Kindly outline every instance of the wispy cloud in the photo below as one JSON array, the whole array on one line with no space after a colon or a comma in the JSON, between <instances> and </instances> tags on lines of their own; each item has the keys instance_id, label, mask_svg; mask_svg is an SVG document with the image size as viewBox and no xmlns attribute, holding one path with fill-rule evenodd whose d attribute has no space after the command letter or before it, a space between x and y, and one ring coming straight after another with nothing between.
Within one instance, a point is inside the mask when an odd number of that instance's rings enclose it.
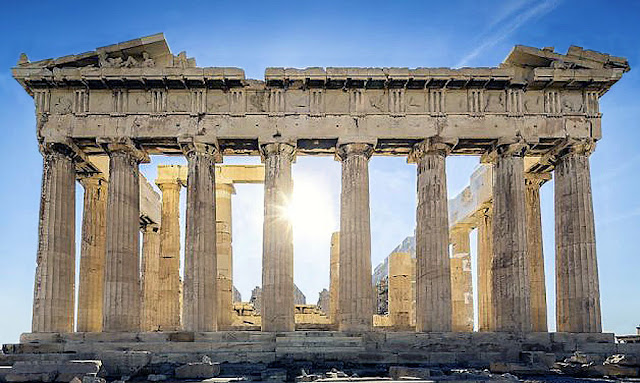
<instances>
[{"instance_id":1,"label":"wispy cloud","mask_svg":"<svg viewBox=\"0 0 640 383\"><path fill-rule=\"evenodd\" d=\"M466 65L475 58L483 51L495 45L506 38L515 31L534 18L539 17L553 10L559 4L561 0L544 0L535 5L530 2L518 2L519 6L516 7L512 6L508 7L498 18L491 23L488 31L479 38L477 46L463 57L455 67L462 67ZM510 21L502 23L505 19Z\"/></svg>"}]
</instances>

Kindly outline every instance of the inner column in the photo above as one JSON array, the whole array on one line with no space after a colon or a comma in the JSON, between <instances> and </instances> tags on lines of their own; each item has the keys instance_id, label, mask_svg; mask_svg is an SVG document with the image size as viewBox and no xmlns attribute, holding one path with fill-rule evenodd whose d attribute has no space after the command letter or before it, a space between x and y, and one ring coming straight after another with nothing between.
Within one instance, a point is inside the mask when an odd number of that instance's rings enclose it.
<instances>
[{"instance_id":1,"label":"inner column","mask_svg":"<svg viewBox=\"0 0 640 383\"><path fill-rule=\"evenodd\" d=\"M218 315L218 328L223 329L232 325L233 311L233 278L232 243L232 196L235 192L233 184L227 183L221 183L219 178L216 187L216 228L217 250L217 286L218 306L219 310Z\"/></svg>"},{"instance_id":2,"label":"inner column","mask_svg":"<svg viewBox=\"0 0 640 383\"><path fill-rule=\"evenodd\" d=\"M451 237L452 250L451 261L452 299L452 315L453 321L452 326L452 330L458 332L472 332L474 323L473 296L473 288L470 251L470 242L469 235L472 228L462 224L455 227L450 233Z\"/></svg>"},{"instance_id":3,"label":"inner column","mask_svg":"<svg viewBox=\"0 0 640 383\"><path fill-rule=\"evenodd\" d=\"M295 147L289 144L281 143L269 143L260 146L265 166L264 195L263 254L262 263L262 296L261 309L262 331L295 331L294 310L293 251L293 244L292 225L285 212L291 200L293 185L291 173L291 168L295 155Z\"/></svg>"},{"instance_id":4,"label":"inner column","mask_svg":"<svg viewBox=\"0 0 640 383\"><path fill-rule=\"evenodd\" d=\"M417 164L417 193L416 258L416 331L421 332L447 332L452 330L452 309L451 276L449 250L448 206L445 159L451 147L435 139L428 139L418 144L414 147L410 156Z\"/></svg>"},{"instance_id":5,"label":"inner column","mask_svg":"<svg viewBox=\"0 0 640 383\"><path fill-rule=\"evenodd\" d=\"M373 324L373 292L371 280L372 271L371 264L371 241L370 218L368 161L373 152L373 148L370 144L360 143L340 145L337 150L337 156L342 160L342 182L340 220L339 251L339 260L338 321L340 331L370 331Z\"/></svg>"}]
</instances>

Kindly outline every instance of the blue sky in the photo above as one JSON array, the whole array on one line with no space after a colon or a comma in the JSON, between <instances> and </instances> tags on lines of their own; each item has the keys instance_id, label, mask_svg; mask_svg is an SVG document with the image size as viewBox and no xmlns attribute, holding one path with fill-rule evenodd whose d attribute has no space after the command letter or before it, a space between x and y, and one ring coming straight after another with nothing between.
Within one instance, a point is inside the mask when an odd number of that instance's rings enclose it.
<instances>
[{"instance_id":1,"label":"blue sky","mask_svg":"<svg viewBox=\"0 0 640 383\"><path fill-rule=\"evenodd\" d=\"M29 330L37 238L38 208L42 165L35 138L34 106L31 99L11 77L10 69L23 51L33 60L84 52L102 46L163 31L174 53L184 50L197 59L198 66L235 66L244 68L247 77L261 79L267 66L397 66L406 67L497 66L515 44L543 47L553 46L563 54L571 44L628 58L633 68L640 58L640 1L546 0L478 1L366 1L359 2L333 1L300 1L285 3L257 1L192 2L156 1L152 3L111 1L107 4L87 2L3 2L0 18L0 128L2 132L0 143L0 308L0 343L17 341L19 334ZM634 68L600 100L603 116L603 138L591 160L604 330L630 334L640 322L640 260L637 240L640 226L640 173L640 76ZM340 164L328 158L299 158L294 167L294 183L320 192L315 194L322 209L312 208L309 215L322 214L326 223L316 231L314 222L301 220L295 235L295 280L311 303L317 300L317 292L328 285L329 234L338 228ZM371 163L372 264L376 265L413 230L415 219L415 165L407 165L404 158L374 158ZM234 201L234 252L235 282L246 300L253 286L260 284L262 190L259 186L239 186ZM554 325L553 182L542 187L542 209L550 323ZM449 195L456 195L466 184L479 159L472 157L453 157L448 160ZM182 158L154 158L152 164L143 166L143 173L153 179L155 164L184 163ZM257 158L225 159L225 163L259 163ZM77 223L81 223L81 210L77 212Z\"/></svg>"}]
</instances>

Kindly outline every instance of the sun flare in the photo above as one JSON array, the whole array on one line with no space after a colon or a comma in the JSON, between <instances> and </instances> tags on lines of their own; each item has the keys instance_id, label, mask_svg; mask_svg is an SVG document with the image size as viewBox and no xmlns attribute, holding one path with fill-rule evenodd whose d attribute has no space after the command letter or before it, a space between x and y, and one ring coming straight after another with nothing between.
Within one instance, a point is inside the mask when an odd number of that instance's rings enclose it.
<instances>
[{"instance_id":1,"label":"sun flare","mask_svg":"<svg viewBox=\"0 0 640 383\"><path fill-rule=\"evenodd\" d=\"M333 214L334 209L329 191L324 186L304 177L295 177L294 182L293 195L286 209L286 214L288 218L292 223L294 235L300 235L306 237L324 237L336 229L336 220Z\"/></svg>"}]
</instances>

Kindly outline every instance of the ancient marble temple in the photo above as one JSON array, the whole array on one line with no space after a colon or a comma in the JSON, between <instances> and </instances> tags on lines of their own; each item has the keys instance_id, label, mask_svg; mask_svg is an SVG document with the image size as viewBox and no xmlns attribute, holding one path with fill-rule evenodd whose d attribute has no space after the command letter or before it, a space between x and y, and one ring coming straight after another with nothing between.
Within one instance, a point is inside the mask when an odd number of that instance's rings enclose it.
<instances>
[{"instance_id":1,"label":"ancient marble temple","mask_svg":"<svg viewBox=\"0 0 640 383\"><path fill-rule=\"evenodd\" d=\"M602 332L589 157L602 135L599 98L630 69L625 59L572 46L565 55L548 48L514 47L502 64L492 68L310 68L304 69L266 68L264 80L247 79L240 68L200 67L184 52L173 56L162 33L74 55L32 62L23 54L12 75L34 99L37 119L36 135L43 158L43 168L32 333L175 331L214 332L229 329L232 297L230 201L234 179L215 167L226 156L261 156L265 172L244 182L264 182L261 326L264 332L295 331L292 223L279 215L279 208L293 192L292 165L298 155L329 155L342 164L340 233L332 238L330 319L340 331L365 332L373 328L370 205L369 159L373 156L403 156L417 171L417 185L415 266L404 256L395 257L405 270L415 267L415 308L397 304L393 318L417 332L470 331L463 293L471 278L465 272L470 227L479 227L481 326L496 332L522 333L547 330L542 264L539 185L553 175L555 182L557 331L580 333ZM490 205L476 211L473 225L450 225L445 167L448 156L478 155L491 171ZM159 155L187 157L187 167L164 170L156 182L162 191L161 214L144 214L142 164ZM75 238L76 181L85 187L82 238ZM407 271L393 271L394 296L410 297ZM178 220L180 188L186 187L186 227L181 229ZM76 241L81 241L79 286L75 286ZM179 274L181 242L184 246L184 281Z\"/></svg>"}]
</instances>

